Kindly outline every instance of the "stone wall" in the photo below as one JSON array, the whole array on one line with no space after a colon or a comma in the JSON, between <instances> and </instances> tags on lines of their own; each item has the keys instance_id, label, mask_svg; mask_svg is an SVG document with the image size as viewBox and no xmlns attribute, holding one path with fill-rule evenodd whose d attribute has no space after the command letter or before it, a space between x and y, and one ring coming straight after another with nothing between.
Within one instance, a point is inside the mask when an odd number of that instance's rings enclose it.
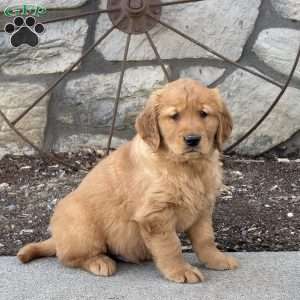
<instances>
[{"instance_id":1,"label":"stone wall","mask_svg":"<svg viewBox=\"0 0 300 300\"><path fill-rule=\"evenodd\" d=\"M280 83L284 83L290 70L300 42L300 0L206 0L201 2L174 6L164 7L162 13L162 20L179 29L229 58L265 75ZM53 91L16 126L34 142L47 150L66 151L89 147L105 146L112 118L112 111L126 35L116 30L102 43ZM14 49L9 45L9 35L0 31L0 108L11 119L36 99L64 71L79 58L84 51L111 26L108 16L104 14L72 20L46 24L46 32L41 36L39 46L35 48L24 46ZM278 87L224 62L159 25L150 30L160 54L174 79L181 77L189 77L197 79L210 86L218 86L232 112L235 125L231 142L235 141L263 114L280 91ZM118 115L113 146L119 145L134 134L133 126L135 117L141 109L150 92L166 82L164 75L157 63L153 52L144 36L134 35L129 51L129 64L125 75ZM262 153L278 145L289 148L299 147L300 133L300 64L291 85L276 108L261 126L243 143L237 149L238 153L254 155ZM83 12L106 7L106 0L91 0L61 1L40 0L33 2L41 4L50 9L46 17L39 20L48 19L72 13ZM4 124L0 118L0 156L8 152L18 153L30 150ZM0 4L0 12L7 6L21 2L4 0ZM10 20L1 13L0 27Z\"/></svg>"}]
</instances>

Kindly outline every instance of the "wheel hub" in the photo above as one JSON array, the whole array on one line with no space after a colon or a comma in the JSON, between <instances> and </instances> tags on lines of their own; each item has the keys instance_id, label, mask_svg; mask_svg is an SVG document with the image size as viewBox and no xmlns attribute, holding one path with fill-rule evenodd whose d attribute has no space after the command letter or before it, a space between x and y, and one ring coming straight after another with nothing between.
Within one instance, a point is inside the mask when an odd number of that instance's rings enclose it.
<instances>
[{"instance_id":1,"label":"wheel hub","mask_svg":"<svg viewBox=\"0 0 300 300\"><path fill-rule=\"evenodd\" d=\"M126 33L139 34L145 33L154 27L158 22L148 17L147 14L151 14L157 18L160 18L161 14L161 7L157 6L162 2L159 0L108 0L107 4L107 8L110 10L118 9L114 11L109 13L109 17L112 23L117 26L118 29ZM118 24L119 20L123 18L123 20Z\"/></svg>"}]
</instances>

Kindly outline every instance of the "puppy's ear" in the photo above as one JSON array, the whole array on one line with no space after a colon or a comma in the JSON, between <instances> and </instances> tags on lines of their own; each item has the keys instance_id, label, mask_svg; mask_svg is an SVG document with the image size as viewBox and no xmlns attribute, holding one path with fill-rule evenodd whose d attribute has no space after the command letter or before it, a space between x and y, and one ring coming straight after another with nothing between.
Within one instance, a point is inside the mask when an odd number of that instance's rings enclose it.
<instances>
[{"instance_id":1,"label":"puppy's ear","mask_svg":"<svg viewBox=\"0 0 300 300\"><path fill-rule=\"evenodd\" d=\"M222 152L222 147L224 143L229 137L232 131L233 125L232 117L231 116L223 100L222 99L218 89L216 88L211 90L214 96L218 103L219 107L219 117L218 115L219 120L219 124L216 136L216 145L220 152L221 150Z\"/></svg>"},{"instance_id":2,"label":"puppy's ear","mask_svg":"<svg viewBox=\"0 0 300 300\"><path fill-rule=\"evenodd\" d=\"M155 153L157 151L160 145L160 136L158 124L158 114L157 110L158 108L155 101L157 95L153 94L152 95L148 101L145 108L144 109L139 115L136 120L135 127L137 131L140 136L152 149Z\"/></svg>"}]
</instances>

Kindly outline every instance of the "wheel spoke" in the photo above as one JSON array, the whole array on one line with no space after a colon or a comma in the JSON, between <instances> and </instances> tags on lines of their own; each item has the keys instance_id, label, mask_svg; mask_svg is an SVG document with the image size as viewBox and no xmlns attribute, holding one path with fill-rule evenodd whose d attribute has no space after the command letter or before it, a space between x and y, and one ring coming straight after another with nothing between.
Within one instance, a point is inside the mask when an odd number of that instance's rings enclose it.
<instances>
[{"instance_id":1,"label":"wheel spoke","mask_svg":"<svg viewBox=\"0 0 300 300\"><path fill-rule=\"evenodd\" d=\"M107 145L106 155L108 155L110 150L112 139L115 127L116 117L118 109L123 81L126 67L127 63L127 59L128 53L129 48L131 39L131 33L128 33L127 36L126 42L123 59L122 62L121 71L119 79L117 91L116 98L113 111L113 116L111 128L110 133L108 140Z\"/></svg>"},{"instance_id":2,"label":"wheel spoke","mask_svg":"<svg viewBox=\"0 0 300 300\"><path fill-rule=\"evenodd\" d=\"M73 170L77 171L81 169L81 170L88 171L86 168L76 165L73 165L65 162L61 159L56 156L55 154L51 153L51 155L48 153L44 151L37 146L21 133L7 118L4 113L0 110L0 115L4 121L15 133L17 135L26 143L30 145L33 149L39 153L42 158L46 159L46 160L51 158L53 160Z\"/></svg>"},{"instance_id":3,"label":"wheel spoke","mask_svg":"<svg viewBox=\"0 0 300 300\"><path fill-rule=\"evenodd\" d=\"M28 113L49 93L51 91L72 71L79 63L93 51L95 47L96 47L113 31L116 27L117 26L112 26L109 30L102 35L91 47L87 49L79 59L61 75L44 93L36 100L25 110L17 117L12 121L12 124L15 125ZM122 21L121 19L120 22Z\"/></svg>"},{"instance_id":4,"label":"wheel spoke","mask_svg":"<svg viewBox=\"0 0 300 300\"><path fill-rule=\"evenodd\" d=\"M55 22L68 20L73 19L75 19L92 15L105 13L109 13L114 12L119 10L119 8L114 8L116 9L103 9L91 11L86 12L78 14L61 17L55 18L48 20L42 21L43 24L46 24Z\"/></svg>"},{"instance_id":5,"label":"wheel spoke","mask_svg":"<svg viewBox=\"0 0 300 300\"><path fill-rule=\"evenodd\" d=\"M161 59L157 49L149 33L147 32L145 33L149 42L149 43L151 46L156 56L157 61L160 65L169 83L171 81L170 76L164 64Z\"/></svg>"},{"instance_id":6,"label":"wheel spoke","mask_svg":"<svg viewBox=\"0 0 300 300\"><path fill-rule=\"evenodd\" d=\"M184 38L204 49L208 52L220 58L224 61L233 65L236 67L241 69L258 77L272 84L281 88L283 88L283 85L259 73L245 67L231 60L215 51L209 47L199 42L198 41L179 30L175 28L155 17L150 14L147 14L148 17L155 20L163 26L174 32Z\"/></svg>"},{"instance_id":7,"label":"wheel spoke","mask_svg":"<svg viewBox=\"0 0 300 300\"><path fill-rule=\"evenodd\" d=\"M44 24L47 24L61 21L65 21L67 20L80 18L92 15L100 14L105 13L112 13L120 10L119 8L116 8L112 9L98 9L100 10L89 11L77 14L64 16L43 21L40 21ZM1 27L0 32L6 32Z\"/></svg>"},{"instance_id":8,"label":"wheel spoke","mask_svg":"<svg viewBox=\"0 0 300 300\"><path fill-rule=\"evenodd\" d=\"M204 1L205 0L182 0L178 1L164 2L162 3L149 5L152 6L161 6L159 7L166 6L174 5L183 4L192 3Z\"/></svg>"},{"instance_id":9,"label":"wheel spoke","mask_svg":"<svg viewBox=\"0 0 300 300\"><path fill-rule=\"evenodd\" d=\"M282 97L288 87L293 76L297 66L299 62L300 52L300 45L294 63L288 78L286 82L278 95L271 105L261 118L256 122L256 124L251 127L243 136L230 146L223 152L228 153L232 150L247 138L252 132L256 130L261 123L265 120Z\"/></svg>"}]
</instances>

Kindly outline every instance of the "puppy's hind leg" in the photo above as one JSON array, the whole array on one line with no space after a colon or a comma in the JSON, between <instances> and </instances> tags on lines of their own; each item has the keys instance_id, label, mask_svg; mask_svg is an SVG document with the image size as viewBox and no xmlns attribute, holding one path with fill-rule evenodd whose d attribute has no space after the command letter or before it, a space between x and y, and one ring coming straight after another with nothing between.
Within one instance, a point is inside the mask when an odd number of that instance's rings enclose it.
<instances>
[{"instance_id":1,"label":"puppy's hind leg","mask_svg":"<svg viewBox=\"0 0 300 300\"><path fill-rule=\"evenodd\" d=\"M116 262L106 255L107 251L105 236L101 230L101 226L92 219L90 219L83 214L80 215L73 207L73 213L72 217L63 214L63 218L59 217L53 219L52 226L53 236L55 237L58 259L65 265L70 267L81 268L94 274L100 276L108 276L113 275L116 271Z\"/></svg>"},{"instance_id":2,"label":"puppy's hind leg","mask_svg":"<svg viewBox=\"0 0 300 300\"><path fill-rule=\"evenodd\" d=\"M100 276L110 276L114 274L117 269L115 261L106 255L106 249L100 246L102 245L96 241L89 240L84 238L84 235L80 240L76 240L73 235L70 240L64 240L63 244L60 244L57 248L57 256L62 263L66 266L70 267L81 268L94 274Z\"/></svg>"},{"instance_id":3,"label":"puppy's hind leg","mask_svg":"<svg viewBox=\"0 0 300 300\"><path fill-rule=\"evenodd\" d=\"M98 276L111 276L116 272L117 268L116 262L105 254L105 250L97 248L87 247L87 244L83 242L86 246L83 248L76 248L73 239L72 250L66 251L65 253L63 249L58 251L57 255L60 261L66 266L70 267L81 268L94 274Z\"/></svg>"},{"instance_id":4,"label":"puppy's hind leg","mask_svg":"<svg viewBox=\"0 0 300 300\"><path fill-rule=\"evenodd\" d=\"M116 263L114 260L109 257L105 255L98 255L98 256L87 259L81 262L81 267L86 270L96 275L101 276L109 276L113 275L116 271L117 270Z\"/></svg>"}]
</instances>

